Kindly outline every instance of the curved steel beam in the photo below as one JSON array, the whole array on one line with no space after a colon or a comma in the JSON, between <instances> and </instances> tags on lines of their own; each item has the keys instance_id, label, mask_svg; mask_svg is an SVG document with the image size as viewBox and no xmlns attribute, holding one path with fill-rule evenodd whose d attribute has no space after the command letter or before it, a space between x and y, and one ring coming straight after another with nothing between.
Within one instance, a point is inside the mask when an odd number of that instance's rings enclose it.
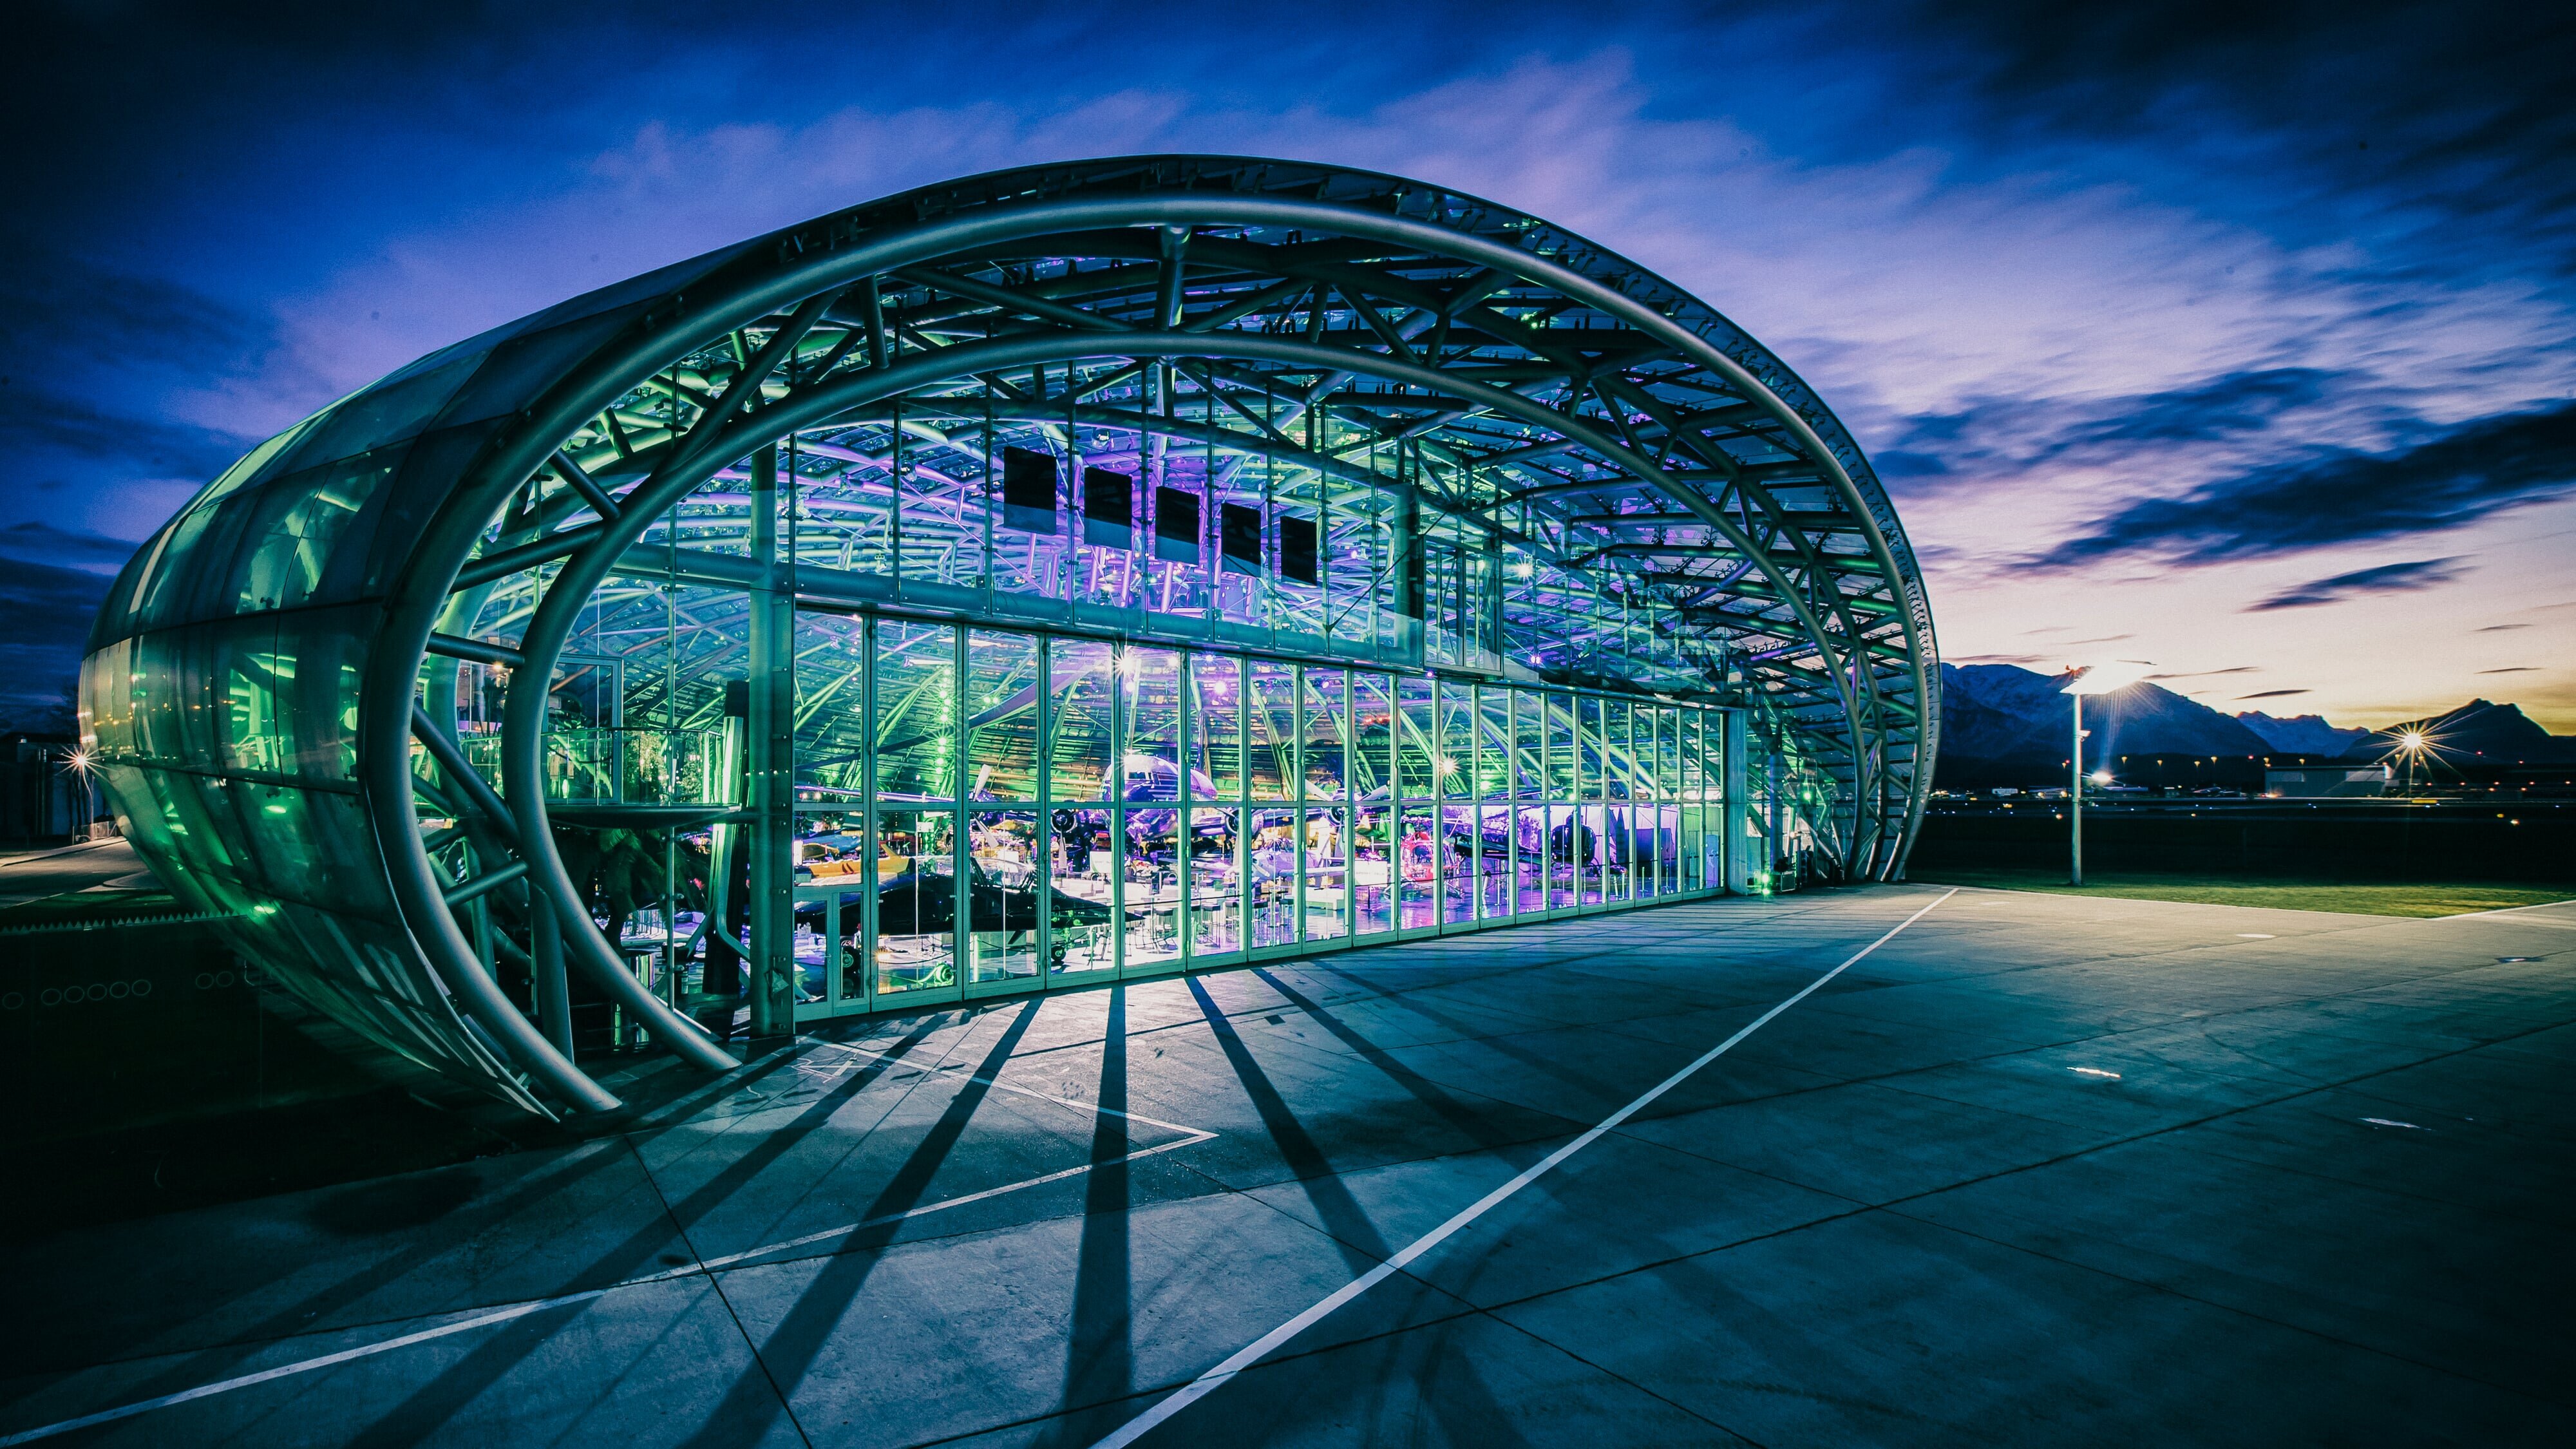
<instances>
[{"instance_id":1,"label":"curved steel beam","mask_svg":"<svg viewBox=\"0 0 2576 1449\"><path fill-rule=\"evenodd\" d=\"M1539 486L1571 493L1642 484L1670 499L1747 559L1823 663L1852 754L1852 844L1896 863L1879 841L1892 810L1911 825L1927 787L1938 723L1921 586L1891 544L1895 521L1800 410L1722 347L1611 284L1502 240L1403 215L1296 197L1217 191L1162 191L986 203L920 222L853 233L829 217L747 247L681 295L666 298L562 376L475 459L409 559L393 595L361 710L363 775L406 916L444 958L463 945L430 880L408 788L407 702L441 602L458 582L499 578L543 552L568 559L529 623L505 729L505 779L535 880L596 958L607 956L552 848L537 772L538 702L578 600L637 535L756 430L778 437L852 405L982 370L1083 356L1240 358L1404 382L1561 437L1519 446L1525 456L1579 447L1624 466L1634 477ZM1681 359L1724 383L1794 443L1850 517L1834 527L1859 538L1900 624L1916 718L1903 729L1880 712L1884 620L1862 620L1839 586L1809 597L1841 568L1767 492L1743 492L1801 555L1790 567L1680 471L1663 466L1615 417L1610 431L1508 389L1458 376L1474 362L1413 361L1416 340L1353 292L1386 296L1397 283L1349 262L1245 254L1277 249L1197 232L1211 225L1321 232L1477 267L1478 299L1454 289L1413 299L1444 344L1493 308L1492 291L1525 284L1595 310L1655 345L1646 355ZM597 510L606 490L555 462L565 440L602 414L624 450L611 407L636 384L723 337L793 310L810 320L832 304L825 294L863 286L871 303L889 274L1036 317L1040 330L990 343L960 343L877 362L886 330L869 328L866 365L819 386L794 365L775 368L775 403L731 385L701 406L707 456L673 468L697 438L676 442L651 478L611 506L616 517L474 560L481 533L508 494L551 465ZM1113 318L934 270L944 259L1089 231L1127 236L1140 259L1180 252L1191 264L1255 263L1228 320L1178 318L1179 330L1140 335ZM1320 321L1326 297L1303 280L1324 270L1386 351L1354 350L1238 330L1230 324L1272 305ZM1879 741L1911 732L1914 760L1905 802L1884 798L1889 762ZM1657 420L1704 463L1726 451L1699 436L1696 417ZM1522 326L1491 344L1536 351L1586 340ZM733 1064L692 1030L675 1038L704 1066ZM827 352L832 369L861 358L855 327ZM1192 229L1186 250L1167 246L1172 227ZM1186 300L1157 296L1167 316ZM1166 281L1196 283L1167 264Z\"/></svg>"}]
</instances>

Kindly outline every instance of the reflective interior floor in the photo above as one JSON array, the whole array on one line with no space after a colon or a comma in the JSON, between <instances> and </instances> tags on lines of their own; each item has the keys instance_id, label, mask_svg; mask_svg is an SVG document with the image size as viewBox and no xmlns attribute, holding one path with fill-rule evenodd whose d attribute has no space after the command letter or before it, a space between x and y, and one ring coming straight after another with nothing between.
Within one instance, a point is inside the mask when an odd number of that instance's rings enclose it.
<instances>
[{"instance_id":1,"label":"reflective interior floor","mask_svg":"<svg viewBox=\"0 0 2576 1449\"><path fill-rule=\"evenodd\" d=\"M1508 1444L2566 1441L2576 1433L2565 1224L2576 1159L2576 905L2425 922L1967 890L1952 897L1608 1133L1171 1417L1144 1444ZM55 1429L62 1444L1093 1444L1540 1162L1942 895L1910 886L1716 901L855 1024L668 1098L623 1135L427 1172L96 1227L68 1221L6 1244L0 1436Z\"/></svg>"}]
</instances>

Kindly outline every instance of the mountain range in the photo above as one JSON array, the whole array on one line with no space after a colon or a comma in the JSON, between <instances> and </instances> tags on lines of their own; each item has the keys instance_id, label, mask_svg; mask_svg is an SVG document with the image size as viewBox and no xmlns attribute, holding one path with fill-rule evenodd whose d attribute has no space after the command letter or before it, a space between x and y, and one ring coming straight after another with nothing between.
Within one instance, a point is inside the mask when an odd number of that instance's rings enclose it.
<instances>
[{"instance_id":1,"label":"mountain range","mask_svg":"<svg viewBox=\"0 0 2576 1449\"><path fill-rule=\"evenodd\" d=\"M2265 756L2296 754L2375 763L2399 748L2401 735L2412 730L2426 735L2432 756L2442 766L2576 763L2576 737L2552 736L2510 704L2478 700L2430 719L2377 731L2337 727L2316 714L2281 718L2257 711L2229 715L2148 682L2086 701L2087 760L2146 755L2213 757L2246 772L2256 771ZM2063 674L2051 676L2007 664L1942 665L1943 721L1938 783L1950 789L2055 781L2066 767L2071 724Z\"/></svg>"}]
</instances>

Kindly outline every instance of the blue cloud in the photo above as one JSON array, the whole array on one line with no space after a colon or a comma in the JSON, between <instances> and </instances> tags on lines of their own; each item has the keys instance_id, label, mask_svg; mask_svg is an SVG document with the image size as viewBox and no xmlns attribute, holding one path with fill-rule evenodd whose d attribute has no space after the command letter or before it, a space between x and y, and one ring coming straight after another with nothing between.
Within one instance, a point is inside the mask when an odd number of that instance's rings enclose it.
<instances>
[{"instance_id":1,"label":"blue cloud","mask_svg":"<svg viewBox=\"0 0 2576 1449\"><path fill-rule=\"evenodd\" d=\"M2459 558L2438 558L2377 566L2320 579L2279 593L2249 606L2249 612L2317 606L2368 595L2429 589L2455 580L2464 570Z\"/></svg>"},{"instance_id":2,"label":"blue cloud","mask_svg":"<svg viewBox=\"0 0 2576 1449\"><path fill-rule=\"evenodd\" d=\"M2441 532L2508 509L2565 496L2576 489L2576 403L2477 419L2409 448L2377 454L2337 449L2206 483L2177 498L2147 498L2120 508L2049 551L2042 563L2064 568L2123 554L2148 554L2194 565L2291 554L2332 546Z\"/></svg>"}]
</instances>

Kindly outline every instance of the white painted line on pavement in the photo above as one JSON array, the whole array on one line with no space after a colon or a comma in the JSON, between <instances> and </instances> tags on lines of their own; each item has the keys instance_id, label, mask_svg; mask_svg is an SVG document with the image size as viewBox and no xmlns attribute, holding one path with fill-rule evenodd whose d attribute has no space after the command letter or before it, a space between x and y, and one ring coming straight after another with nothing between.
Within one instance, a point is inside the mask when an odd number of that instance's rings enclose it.
<instances>
[{"instance_id":1,"label":"white painted line on pavement","mask_svg":"<svg viewBox=\"0 0 2576 1449\"><path fill-rule=\"evenodd\" d=\"M274 1380L352 1361L598 1297L612 1290L605 1288L527 1302L427 1330L241 1376L0 1437L0 1447L21 1444Z\"/></svg>"},{"instance_id":2,"label":"white painted line on pavement","mask_svg":"<svg viewBox=\"0 0 2576 1449\"><path fill-rule=\"evenodd\" d=\"M2576 905L2576 899L2540 902L2527 905L2470 912L2466 912L2434 917L2419 917L2413 919L2446 921L2472 919L2548 909L2555 907ZM2551 922L2551 924L2576 924L2568 922Z\"/></svg>"},{"instance_id":3,"label":"white painted line on pavement","mask_svg":"<svg viewBox=\"0 0 2576 1449\"><path fill-rule=\"evenodd\" d=\"M1377 1266L1249 1344L1097 1442L1091 1449L1122 1449L1192 1404L1212 1393L1278 1347L1410 1264L1633 1116L1953 896L1959 888L1953 887L1827 972L1578 1137L1451 1217Z\"/></svg>"},{"instance_id":4,"label":"white painted line on pavement","mask_svg":"<svg viewBox=\"0 0 2576 1449\"><path fill-rule=\"evenodd\" d=\"M1122 1117L1184 1133L1179 1140L902 1211L852 1223L571 1294L513 1304L452 1323L1 1436L0 1448L29 1442L416 1345L555 1308L585 1302L619 1290L696 1276L770 1255L974 1203L1205 1142L1221 1135L1213 1131L1093 1106L976 1076L960 1079L938 1069L831 1042L816 1043L888 1062L925 1075L978 1083L1088 1112Z\"/></svg>"}]
</instances>

